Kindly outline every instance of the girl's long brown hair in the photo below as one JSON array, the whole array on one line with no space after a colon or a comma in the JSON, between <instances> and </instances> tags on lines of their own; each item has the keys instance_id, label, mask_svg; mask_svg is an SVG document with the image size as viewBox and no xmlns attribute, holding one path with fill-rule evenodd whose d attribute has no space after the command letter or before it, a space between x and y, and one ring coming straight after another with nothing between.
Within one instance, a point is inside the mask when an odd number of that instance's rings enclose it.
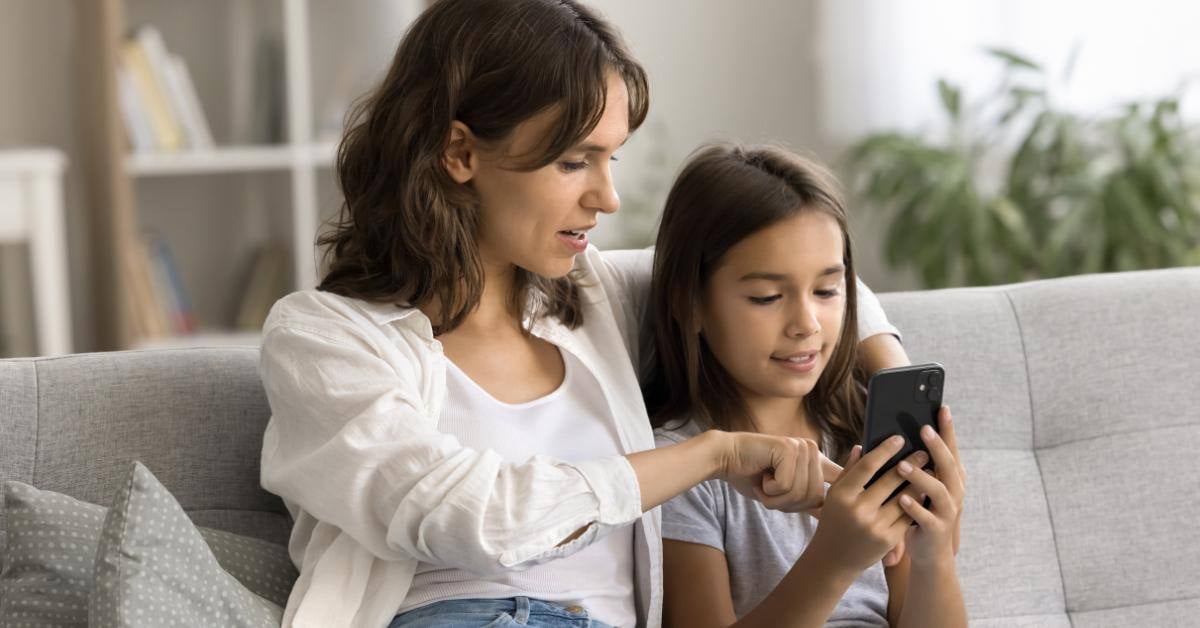
<instances>
[{"instance_id":1,"label":"girl's long brown hair","mask_svg":"<svg viewBox=\"0 0 1200 628\"><path fill-rule=\"evenodd\" d=\"M812 210L835 218L843 236L846 299L841 332L828 365L804 401L806 411L833 443L829 457L842 462L860 439L865 400L861 374L856 374L857 352L856 279L845 205L835 178L822 166L779 148L718 145L701 148L688 162L668 195L656 243L651 292L651 307L657 353L655 370L643 392L656 428L676 419L694 418L703 426L726 430L751 429L755 426L730 374L719 364L694 323L705 285L728 250L746 237L780 221Z\"/></svg>"},{"instance_id":2,"label":"girl's long brown hair","mask_svg":"<svg viewBox=\"0 0 1200 628\"><path fill-rule=\"evenodd\" d=\"M629 123L631 132L643 123L648 107L648 86L644 69L634 60L616 31L591 9L572 0L439 0L418 17L402 40L384 80L350 111L335 170L345 200L331 230L318 238L328 270L317 289L352 297L412 308L436 302L441 315L433 323L435 334L453 330L479 304L485 275L477 249L478 197L470 186L455 183L442 162L452 120L462 121L484 143L503 142L522 121L551 108L560 114L536 151L521 157L520 170L542 168L587 136L600 120L606 101L606 73L617 72L629 91ZM554 315L571 328L583 323L575 276L547 279L518 268L513 303L524 316ZM527 299L531 289L540 299ZM530 302L535 312L523 311Z\"/></svg>"}]
</instances>

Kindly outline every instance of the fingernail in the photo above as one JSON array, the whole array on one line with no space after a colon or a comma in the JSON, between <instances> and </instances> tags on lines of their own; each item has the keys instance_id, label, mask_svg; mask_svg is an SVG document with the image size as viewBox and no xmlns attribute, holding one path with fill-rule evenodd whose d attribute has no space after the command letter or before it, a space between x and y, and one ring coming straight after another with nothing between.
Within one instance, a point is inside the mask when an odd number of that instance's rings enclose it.
<instances>
[{"instance_id":1,"label":"fingernail","mask_svg":"<svg viewBox=\"0 0 1200 628\"><path fill-rule=\"evenodd\" d=\"M904 441L903 437L899 435L894 435L888 441L890 445L902 445Z\"/></svg>"},{"instance_id":2,"label":"fingernail","mask_svg":"<svg viewBox=\"0 0 1200 628\"><path fill-rule=\"evenodd\" d=\"M913 501L911 497L905 494L900 497L901 503L906 506L912 505Z\"/></svg>"},{"instance_id":3,"label":"fingernail","mask_svg":"<svg viewBox=\"0 0 1200 628\"><path fill-rule=\"evenodd\" d=\"M921 430L921 434L924 438L929 439L933 439L935 435L935 432L931 426L925 425Z\"/></svg>"},{"instance_id":4,"label":"fingernail","mask_svg":"<svg viewBox=\"0 0 1200 628\"><path fill-rule=\"evenodd\" d=\"M915 455L915 464L923 465L924 463L928 461L928 455L923 451L918 451Z\"/></svg>"},{"instance_id":5,"label":"fingernail","mask_svg":"<svg viewBox=\"0 0 1200 628\"><path fill-rule=\"evenodd\" d=\"M902 461L898 464L901 475L907 475L912 472L913 466L906 461Z\"/></svg>"}]
</instances>

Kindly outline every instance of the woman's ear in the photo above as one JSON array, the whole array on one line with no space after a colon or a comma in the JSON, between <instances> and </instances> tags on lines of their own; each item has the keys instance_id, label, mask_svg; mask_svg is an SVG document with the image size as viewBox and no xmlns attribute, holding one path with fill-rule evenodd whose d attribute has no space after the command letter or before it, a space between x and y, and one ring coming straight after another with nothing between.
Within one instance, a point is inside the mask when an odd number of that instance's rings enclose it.
<instances>
[{"instance_id":1,"label":"woman's ear","mask_svg":"<svg viewBox=\"0 0 1200 628\"><path fill-rule=\"evenodd\" d=\"M442 157L444 166L452 178L459 184L464 184L470 181L473 177L478 164L477 143L469 127L457 120L451 122L448 141Z\"/></svg>"}]
</instances>

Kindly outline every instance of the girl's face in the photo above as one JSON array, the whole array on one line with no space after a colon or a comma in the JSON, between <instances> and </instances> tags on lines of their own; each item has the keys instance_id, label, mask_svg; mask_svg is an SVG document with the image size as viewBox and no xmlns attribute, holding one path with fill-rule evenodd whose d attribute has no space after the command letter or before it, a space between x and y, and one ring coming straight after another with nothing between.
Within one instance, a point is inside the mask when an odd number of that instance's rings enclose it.
<instances>
[{"instance_id":1,"label":"girl's face","mask_svg":"<svg viewBox=\"0 0 1200 628\"><path fill-rule=\"evenodd\" d=\"M805 211L752 234L728 250L705 286L701 311L700 330L719 363L730 373L746 401L771 398L802 398L812 390L833 353L841 332L845 307L845 269L843 263L843 234L835 218L818 211Z\"/></svg>"},{"instance_id":2,"label":"girl's face","mask_svg":"<svg viewBox=\"0 0 1200 628\"><path fill-rule=\"evenodd\" d=\"M505 157L521 157L540 146L554 119L555 111L542 112L517 126L509 142L492 154L482 154L471 180L480 199L479 247L485 265L506 268L516 266L546 278L562 277L572 269L575 255L584 251L588 243L587 232L597 224L597 214L617 212L619 204L610 167L614 152L626 141L629 132L627 87L617 74L609 73L607 99L602 117L588 137L548 165L533 171L519 171L504 167L510 163Z\"/></svg>"}]
</instances>

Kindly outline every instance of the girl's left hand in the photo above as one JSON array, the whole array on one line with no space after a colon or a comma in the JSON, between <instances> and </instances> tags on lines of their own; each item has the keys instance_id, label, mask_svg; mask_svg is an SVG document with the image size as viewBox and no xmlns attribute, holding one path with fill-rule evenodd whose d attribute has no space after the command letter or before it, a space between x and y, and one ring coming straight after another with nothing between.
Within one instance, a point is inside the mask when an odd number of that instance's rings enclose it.
<instances>
[{"instance_id":1,"label":"girl's left hand","mask_svg":"<svg viewBox=\"0 0 1200 628\"><path fill-rule=\"evenodd\" d=\"M927 495L931 501L930 509L925 508L921 502L904 493L899 497L902 508L918 524L906 534L905 546L913 565L928 565L947 560L952 562L958 549L958 527L965 496L965 471L961 463L949 407L942 406L938 418L940 433L927 426L920 431L934 465L934 473L901 462L900 475L909 481L914 492Z\"/></svg>"}]
</instances>

